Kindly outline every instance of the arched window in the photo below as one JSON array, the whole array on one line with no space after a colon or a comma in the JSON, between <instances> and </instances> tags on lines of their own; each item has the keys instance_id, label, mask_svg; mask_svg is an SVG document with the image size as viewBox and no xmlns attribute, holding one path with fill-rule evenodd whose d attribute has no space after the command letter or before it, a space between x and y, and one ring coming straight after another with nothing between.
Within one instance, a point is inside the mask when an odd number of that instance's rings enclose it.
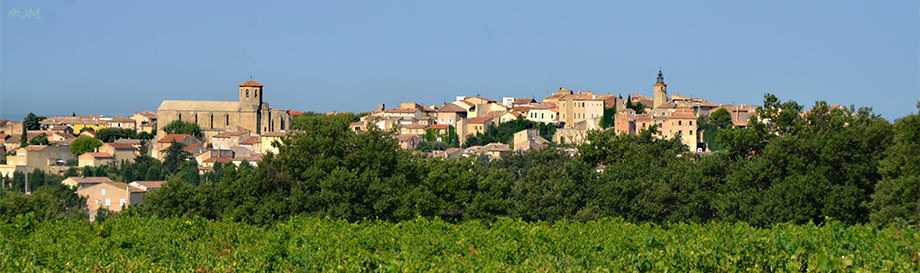
<instances>
[{"instance_id":1,"label":"arched window","mask_svg":"<svg viewBox=\"0 0 920 273\"><path fill-rule=\"evenodd\" d=\"M245 95L248 99L249 95L249 89L246 89L245 91Z\"/></svg>"},{"instance_id":2,"label":"arched window","mask_svg":"<svg viewBox=\"0 0 920 273\"><path fill-rule=\"evenodd\" d=\"M181 113L177 113L178 120L182 121L180 120L182 120L182 116Z\"/></svg>"},{"instance_id":3,"label":"arched window","mask_svg":"<svg viewBox=\"0 0 920 273\"><path fill-rule=\"evenodd\" d=\"M254 97L258 97L259 95L259 91L260 90L256 89L254 91Z\"/></svg>"}]
</instances>

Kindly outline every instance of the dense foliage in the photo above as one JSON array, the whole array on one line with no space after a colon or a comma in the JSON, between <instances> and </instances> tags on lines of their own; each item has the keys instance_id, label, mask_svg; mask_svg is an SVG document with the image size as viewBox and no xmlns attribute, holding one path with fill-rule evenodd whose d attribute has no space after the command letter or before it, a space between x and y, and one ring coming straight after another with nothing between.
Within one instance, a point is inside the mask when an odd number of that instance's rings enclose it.
<instances>
[{"instance_id":1,"label":"dense foliage","mask_svg":"<svg viewBox=\"0 0 920 273\"><path fill-rule=\"evenodd\" d=\"M877 228L863 225L847 226L832 221L823 225L778 225L766 230L739 223L637 225L618 219L578 222L532 222L504 219L489 223L472 221L459 224L421 218L395 223L380 221L349 222L341 220L313 218L294 218L263 227L193 218L156 219L124 216L95 223L67 221L38 222L29 214L15 218L11 223L0 223L0 268L14 272L46 271L53 272L86 271L124 272L308 272L331 271L355 272L376 271L425 272L432 271L455 272L573 272L596 271L631 272L727 272L742 271L765 272L910 272L920 270L917 260L920 232L914 229Z\"/></svg>"},{"instance_id":2,"label":"dense foliage","mask_svg":"<svg viewBox=\"0 0 920 273\"><path fill-rule=\"evenodd\" d=\"M102 141L98 139L89 137L79 137L71 143L70 148L71 153L75 155L75 156L79 156L85 153L94 151L97 148L103 145Z\"/></svg>"},{"instance_id":3,"label":"dense foliage","mask_svg":"<svg viewBox=\"0 0 920 273\"><path fill-rule=\"evenodd\" d=\"M544 139L551 140L556 131L556 126L552 124L548 124L540 122L535 122L519 117L513 121L505 122L497 126L492 125L487 128L484 133L468 136L463 146L468 147L478 145L486 145L490 143L499 143L512 144L514 133L527 129L536 129Z\"/></svg>"},{"instance_id":4,"label":"dense foliage","mask_svg":"<svg viewBox=\"0 0 920 273\"><path fill-rule=\"evenodd\" d=\"M116 141L118 139L151 139L155 136L146 132L138 132L134 130L121 128L111 127L113 128L107 128L101 129L95 132L95 137L100 140L104 142L109 143Z\"/></svg>"},{"instance_id":5,"label":"dense foliage","mask_svg":"<svg viewBox=\"0 0 920 273\"><path fill-rule=\"evenodd\" d=\"M659 139L648 130L636 135L615 135L612 130L592 132L574 155L571 150L551 147L538 151L510 153L495 161L484 158L444 159L423 157L399 148L392 131L370 130L356 134L348 126L359 116L351 114L327 115L308 113L293 120L295 132L282 138L278 154L267 154L257 166L215 165L213 172L199 176L195 163L176 150L164 163L141 155L132 164L83 168L81 175L107 176L117 181L169 179L162 188L145 194L145 203L120 215L103 214L102 223L45 220L79 218L78 201L57 183L62 178L34 171L28 178L34 194L25 196L22 173L2 182L12 188L0 194L0 268L63 271L91 268L106 271L153 271L157 268L257 271L395 269L411 270L472 268L493 271L571 270L674 271L793 271L812 270L917 271L920 211L920 119L915 113L890 123L865 108L838 109L819 102L803 115L801 105L769 95L745 128L721 127L725 120L716 113L706 121L719 128L718 143L722 151L711 154L692 153L677 139ZM510 133L527 123L508 122ZM489 137L499 139L509 134L490 133Z\"/></svg>"},{"instance_id":6,"label":"dense foliage","mask_svg":"<svg viewBox=\"0 0 920 273\"><path fill-rule=\"evenodd\" d=\"M199 125L195 123L182 121L183 120L175 120L164 126L162 130L168 134L186 134L198 137L202 136L201 135L201 130Z\"/></svg>"}]
</instances>

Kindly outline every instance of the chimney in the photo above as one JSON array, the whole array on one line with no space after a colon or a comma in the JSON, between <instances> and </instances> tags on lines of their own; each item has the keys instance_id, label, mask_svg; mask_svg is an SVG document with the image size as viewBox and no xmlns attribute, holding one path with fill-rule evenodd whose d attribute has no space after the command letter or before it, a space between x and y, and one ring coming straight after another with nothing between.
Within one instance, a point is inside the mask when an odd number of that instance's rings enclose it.
<instances>
[{"instance_id":1,"label":"chimney","mask_svg":"<svg viewBox=\"0 0 920 273\"><path fill-rule=\"evenodd\" d=\"M381 111L385 110L385 104L378 104L378 110L382 110Z\"/></svg>"}]
</instances>

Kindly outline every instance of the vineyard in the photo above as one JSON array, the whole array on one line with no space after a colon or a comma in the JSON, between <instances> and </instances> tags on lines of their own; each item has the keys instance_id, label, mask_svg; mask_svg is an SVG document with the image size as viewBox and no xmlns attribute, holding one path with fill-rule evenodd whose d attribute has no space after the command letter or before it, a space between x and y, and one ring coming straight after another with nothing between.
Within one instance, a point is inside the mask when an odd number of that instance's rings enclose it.
<instances>
[{"instance_id":1,"label":"vineyard","mask_svg":"<svg viewBox=\"0 0 920 273\"><path fill-rule=\"evenodd\" d=\"M195 218L160 219L124 216L97 223L82 221L37 221L29 215L23 215L0 225L0 272L44 271L143 272L391 271L415 272L424 271L510 272L583 271L723 272L728 271L793 272L809 271L919 272L920 233L914 228L893 229L861 225L846 226L833 220L821 225L779 224L765 230L742 223L637 225L618 219L578 222L531 222L503 219L488 223L475 221L456 223L420 218L402 222L368 221L351 222L343 220L297 217L265 227Z\"/></svg>"}]
</instances>

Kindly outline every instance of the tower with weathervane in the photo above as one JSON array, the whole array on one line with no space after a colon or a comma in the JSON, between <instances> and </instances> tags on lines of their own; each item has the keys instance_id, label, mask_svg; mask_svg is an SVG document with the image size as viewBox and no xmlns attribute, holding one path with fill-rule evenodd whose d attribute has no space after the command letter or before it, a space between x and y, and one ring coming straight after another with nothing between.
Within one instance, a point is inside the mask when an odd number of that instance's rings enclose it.
<instances>
[{"instance_id":1,"label":"tower with weathervane","mask_svg":"<svg viewBox=\"0 0 920 273\"><path fill-rule=\"evenodd\" d=\"M667 92L666 90L667 86L664 82L663 74L660 69L659 71L656 83L654 85L654 97L653 108L657 108L662 105L668 102Z\"/></svg>"}]
</instances>

